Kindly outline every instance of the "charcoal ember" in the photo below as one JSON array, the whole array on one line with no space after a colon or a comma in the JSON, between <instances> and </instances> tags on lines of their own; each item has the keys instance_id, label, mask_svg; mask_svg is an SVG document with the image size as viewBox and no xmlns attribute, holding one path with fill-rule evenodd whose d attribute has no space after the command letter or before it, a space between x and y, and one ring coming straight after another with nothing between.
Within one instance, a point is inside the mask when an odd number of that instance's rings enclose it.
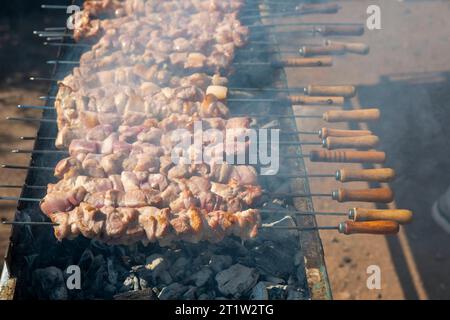
<instances>
[{"instance_id":1,"label":"charcoal ember","mask_svg":"<svg viewBox=\"0 0 450 320\"><path fill-rule=\"evenodd\" d=\"M212 300L216 298L215 294L213 293L215 292L210 291L209 292L205 292L199 295L197 299L200 300Z\"/></svg>"},{"instance_id":2,"label":"charcoal ember","mask_svg":"<svg viewBox=\"0 0 450 320\"><path fill-rule=\"evenodd\" d=\"M194 300L196 299L197 287L193 286L189 286L186 292L182 295L182 299L185 300Z\"/></svg>"},{"instance_id":3,"label":"charcoal ember","mask_svg":"<svg viewBox=\"0 0 450 320\"><path fill-rule=\"evenodd\" d=\"M82 270L89 270L92 265L94 261L94 256L93 252L90 249L86 249L81 256L77 264L80 268Z\"/></svg>"},{"instance_id":4,"label":"charcoal ember","mask_svg":"<svg viewBox=\"0 0 450 320\"><path fill-rule=\"evenodd\" d=\"M269 297L266 286L266 282L261 281L257 283L252 290L250 297L251 300L267 300L270 298Z\"/></svg>"},{"instance_id":5,"label":"charcoal ember","mask_svg":"<svg viewBox=\"0 0 450 320\"><path fill-rule=\"evenodd\" d=\"M145 289L137 291L121 293L118 294L113 297L116 300L157 300L156 294L154 292L151 288L145 288Z\"/></svg>"},{"instance_id":6,"label":"charcoal ember","mask_svg":"<svg viewBox=\"0 0 450 320\"><path fill-rule=\"evenodd\" d=\"M151 288L150 282L143 278L139 277L138 276L139 282L139 287L142 289L146 289Z\"/></svg>"},{"instance_id":7,"label":"charcoal ember","mask_svg":"<svg viewBox=\"0 0 450 320\"><path fill-rule=\"evenodd\" d=\"M286 278L293 272L294 268L294 264L293 253L288 250L280 250L281 248L272 242L267 241L261 245L256 247L251 250L250 254L252 258L253 258L259 269L268 274L277 277Z\"/></svg>"},{"instance_id":8,"label":"charcoal ember","mask_svg":"<svg viewBox=\"0 0 450 320\"><path fill-rule=\"evenodd\" d=\"M181 299L181 298L185 292L190 288L179 283L175 282L167 286L162 289L158 296L158 299L163 300L172 300Z\"/></svg>"},{"instance_id":9,"label":"charcoal ember","mask_svg":"<svg viewBox=\"0 0 450 320\"><path fill-rule=\"evenodd\" d=\"M175 261L171 266L169 272L172 277L176 279L181 279L189 268L191 264L191 260L183 256L175 260Z\"/></svg>"},{"instance_id":10,"label":"charcoal ember","mask_svg":"<svg viewBox=\"0 0 450 320\"><path fill-rule=\"evenodd\" d=\"M138 291L139 289L139 280L137 276L133 274L133 275L128 276L125 280L124 279L122 291Z\"/></svg>"},{"instance_id":11,"label":"charcoal ember","mask_svg":"<svg viewBox=\"0 0 450 320\"><path fill-rule=\"evenodd\" d=\"M233 262L233 260L231 256L227 255L212 255L210 258L208 265L213 271L217 273L231 266Z\"/></svg>"},{"instance_id":12,"label":"charcoal ember","mask_svg":"<svg viewBox=\"0 0 450 320\"><path fill-rule=\"evenodd\" d=\"M269 301L270 300L285 300L287 296L287 288L289 288L285 285L270 285L266 287L268 294Z\"/></svg>"},{"instance_id":13,"label":"charcoal ember","mask_svg":"<svg viewBox=\"0 0 450 320\"><path fill-rule=\"evenodd\" d=\"M207 250L206 252L200 253L192 262L192 269L194 270L201 269L201 268L209 263L211 256L211 255Z\"/></svg>"},{"instance_id":14,"label":"charcoal ember","mask_svg":"<svg viewBox=\"0 0 450 320\"><path fill-rule=\"evenodd\" d=\"M213 273L212 270L207 267L204 267L189 277L189 281L194 282L197 287L201 287L208 283L212 277Z\"/></svg>"},{"instance_id":15,"label":"charcoal ember","mask_svg":"<svg viewBox=\"0 0 450 320\"><path fill-rule=\"evenodd\" d=\"M107 266L108 280L111 285L116 285L118 281L119 276L119 272L116 269L116 263L115 263L113 258L109 257L108 259L107 257Z\"/></svg>"},{"instance_id":16,"label":"charcoal ember","mask_svg":"<svg viewBox=\"0 0 450 320\"><path fill-rule=\"evenodd\" d=\"M285 245L289 245L289 247L295 247L298 242L298 232L295 230L283 230L283 232L279 232L275 230L268 228L264 228L259 231L258 238L264 240L276 242L281 242ZM294 220L291 216L286 216L280 217L279 213L275 214L268 214L264 217L263 222L266 226L283 227L295 227L297 226Z\"/></svg>"},{"instance_id":17,"label":"charcoal ember","mask_svg":"<svg viewBox=\"0 0 450 320\"><path fill-rule=\"evenodd\" d=\"M275 284L284 284L287 282L284 279L276 277L269 275L264 275L263 277L267 283L268 282Z\"/></svg>"},{"instance_id":18,"label":"charcoal ember","mask_svg":"<svg viewBox=\"0 0 450 320\"><path fill-rule=\"evenodd\" d=\"M173 282L173 279L171 275L168 271L163 271L159 276L161 283L167 285Z\"/></svg>"},{"instance_id":19,"label":"charcoal ember","mask_svg":"<svg viewBox=\"0 0 450 320\"><path fill-rule=\"evenodd\" d=\"M288 287L288 291L286 299L289 300L302 300L307 299L307 295L305 291L303 290L290 287L289 289Z\"/></svg>"},{"instance_id":20,"label":"charcoal ember","mask_svg":"<svg viewBox=\"0 0 450 320\"><path fill-rule=\"evenodd\" d=\"M253 288L259 278L259 274L257 270L253 268L250 268L240 264L235 264L229 268L220 272L216 275L215 279L218 285L218 290L223 294L227 296L231 296L235 298L239 298L245 295L252 288Z\"/></svg>"},{"instance_id":21,"label":"charcoal ember","mask_svg":"<svg viewBox=\"0 0 450 320\"><path fill-rule=\"evenodd\" d=\"M151 271L154 278L158 277L160 274L168 268L168 264L164 257L160 255L155 255L147 258L145 267L146 269Z\"/></svg>"},{"instance_id":22,"label":"charcoal ember","mask_svg":"<svg viewBox=\"0 0 450 320\"><path fill-rule=\"evenodd\" d=\"M32 281L33 288L37 295L38 299L61 300L66 300L68 297L68 293L62 270L58 268L52 266L45 268L41 269L37 269L33 272Z\"/></svg>"},{"instance_id":23,"label":"charcoal ember","mask_svg":"<svg viewBox=\"0 0 450 320\"><path fill-rule=\"evenodd\" d=\"M243 245L241 241L237 241L236 239L232 238L224 238L220 243L216 244L215 248L213 250L214 253L221 254L226 254L232 256L244 256L248 255L249 252L247 248Z\"/></svg>"}]
</instances>

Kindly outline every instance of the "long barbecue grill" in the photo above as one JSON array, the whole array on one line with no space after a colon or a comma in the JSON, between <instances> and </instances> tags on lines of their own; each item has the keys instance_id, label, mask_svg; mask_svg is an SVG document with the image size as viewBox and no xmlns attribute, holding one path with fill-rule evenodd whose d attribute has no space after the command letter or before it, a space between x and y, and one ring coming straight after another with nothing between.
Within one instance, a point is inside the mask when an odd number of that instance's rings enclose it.
<instances>
[{"instance_id":1,"label":"long barbecue grill","mask_svg":"<svg viewBox=\"0 0 450 320\"><path fill-rule=\"evenodd\" d=\"M55 182L53 169L58 160L66 156L67 151L54 149L57 129L53 104L58 91L57 81L69 74L89 45L71 41L71 32L48 29L40 35L50 38L48 44L59 46L52 73L48 78L33 78L51 82L49 94L45 99L45 107L25 106L20 107L42 109L42 119L10 118L16 121L40 121L40 127L36 138L21 137L25 140L34 140L34 149L14 151L31 153L31 166L21 167L8 164L9 168L29 171L18 202L18 210L13 225L11 240L1 280L2 298L13 299L41 298L46 299L128 298L165 299L211 299L219 297L214 283L231 269L242 274L247 273L252 285L244 292L234 292L230 289L220 289L222 294L237 298L304 299L331 299L331 292L315 215L342 215L354 220L337 226L320 226L324 229L335 229L346 234L362 232L386 234L398 232L398 223L410 222L410 211L351 209L350 214L337 212L314 212L312 196L329 196L340 202L350 201L391 202L393 196L389 189L349 190L341 188L328 194L311 194L307 180L316 177L334 177L339 181L389 181L395 176L392 169L354 170L341 170L334 174L316 174L306 172L304 158L309 157L311 161L336 162L367 162L382 163L385 157L384 153L375 151L342 151L333 149L350 148L372 149L379 140L368 131L322 128L316 132L305 132L296 126L296 119L303 116L294 115L292 104L344 105L344 98L351 98L355 93L353 86L311 86L304 88L288 88L284 67L325 67L333 65L329 55L350 53L365 54L369 52L365 44L327 41L322 45L306 45L295 51L284 39L297 27L301 27L301 34L316 36L358 36L365 30L358 24L325 24L275 23L273 19L311 13L336 13L340 7L334 4L301 4L297 1L255 1L247 0L241 14L242 20L250 28L250 41L244 48L236 50L233 66L235 72L229 75L227 104L232 116L247 116L255 119L260 128L280 128L280 172L274 176L260 176L260 183L266 192L260 204L262 223L258 238L243 242L230 238L216 244L202 242L197 244L179 243L169 247L162 247L151 243L146 247L140 244L109 246L81 236L73 240L56 241L52 231L52 225L39 209L39 201L45 194L45 185ZM361 111L329 111L317 116L329 122L352 121L377 121L380 111L368 109ZM70 264L80 266L83 277L81 290L64 290L64 272ZM307 143L299 140L299 134L319 134L318 150L309 154L302 154L302 145ZM257 276L274 284L267 290L268 296L257 296ZM166 267L158 276L151 267L162 260ZM281 54L297 52L303 56L285 60ZM183 268L190 268L194 276L183 273ZM47 6L48 9L60 9L64 6ZM277 31L276 27L293 29ZM319 150L322 146L330 150Z\"/></svg>"}]
</instances>

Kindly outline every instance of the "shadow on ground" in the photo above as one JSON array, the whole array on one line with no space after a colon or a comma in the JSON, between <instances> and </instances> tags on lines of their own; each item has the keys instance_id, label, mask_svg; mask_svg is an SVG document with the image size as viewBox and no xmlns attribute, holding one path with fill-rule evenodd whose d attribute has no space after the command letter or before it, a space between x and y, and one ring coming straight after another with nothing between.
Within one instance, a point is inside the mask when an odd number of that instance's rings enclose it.
<instances>
[{"instance_id":1,"label":"shadow on ground","mask_svg":"<svg viewBox=\"0 0 450 320\"><path fill-rule=\"evenodd\" d=\"M450 72L439 73L402 74L383 77L377 85L358 88L361 105L380 107L382 112L382 120L369 126L380 137L382 150L386 151L388 158L386 165L395 169L398 177L391 185L394 191L397 207L414 210L414 222L404 228L416 265L429 299L450 299L450 278L448 272L450 268L450 235L444 232L434 221L431 216L432 203L450 186ZM393 259L406 299L417 299L418 295L414 286L397 237L387 237Z\"/></svg>"}]
</instances>

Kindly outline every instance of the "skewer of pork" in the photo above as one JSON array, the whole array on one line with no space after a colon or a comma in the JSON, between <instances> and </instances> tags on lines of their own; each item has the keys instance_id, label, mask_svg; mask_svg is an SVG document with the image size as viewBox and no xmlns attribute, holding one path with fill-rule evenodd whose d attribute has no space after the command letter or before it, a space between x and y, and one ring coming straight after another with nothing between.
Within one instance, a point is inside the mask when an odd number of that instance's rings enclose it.
<instances>
[{"instance_id":1,"label":"skewer of pork","mask_svg":"<svg viewBox=\"0 0 450 320\"><path fill-rule=\"evenodd\" d=\"M256 237L261 221L259 211L252 209L233 213L222 211L205 212L195 207L176 213L171 212L170 209L160 209L149 206L138 208L118 208L106 207L99 209L87 204L83 203L70 212L64 213L57 213L50 215L50 219L59 225L54 227L55 235L58 240L73 239L80 235L110 244L130 244L141 241L145 244L152 242L157 242L164 247L175 241L183 241L195 243L200 241L219 242L227 236L233 235L245 240Z\"/></svg>"},{"instance_id":2,"label":"skewer of pork","mask_svg":"<svg viewBox=\"0 0 450 320\"><path fill-rule=\"evenodd\" d=\"M234 212L252 207L263 193L261 187L254 185L241 185L233 179L227 184L212 182L207 178L196 176L186 179L179 179L169 180L161 175L149 175L144 172L137 174L133 172L122 172L122 175L114 175L107 178L92 178L85 176L80 176L62 180L56 184L49 184L47 194L40 203L41 210L48 216L56 212L67 212L78 206L81 202L85 202L97 208L108 206L137 208L145 206L153 206L161 208L171 208L172 211L177 212L195 206L208 211L223 210Z\"/></svg>"}]
</instances>

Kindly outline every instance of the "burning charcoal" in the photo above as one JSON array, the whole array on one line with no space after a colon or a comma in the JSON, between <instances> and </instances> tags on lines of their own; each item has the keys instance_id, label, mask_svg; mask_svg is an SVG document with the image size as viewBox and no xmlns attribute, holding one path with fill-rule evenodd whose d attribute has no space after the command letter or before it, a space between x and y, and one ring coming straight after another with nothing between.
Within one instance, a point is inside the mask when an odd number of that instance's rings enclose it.
<instances>
[{"instance_id":1,"label":"burning charcoal","mask_svg":"<svg viewBox=\"0 0 450 320\"><path fill-rule=\"evenodd\" d=\"M179 257L170 268L170 271L169 271L172 277L178 279L182 278L186 270L191 264L191 260L184 257Z\"/></svg>"},{"instance_id":2,"label":"burning charcoal","mask_svg":"<svg viewBox=\"0 0 450 320\"><path fill-rule=\"evenodd\" d=\"M194 282L197 287L201 287L205 285L211 278L213 274L213 273L210 268L204 267L199 271L193 274L189 279Z\"/></svg>"},{"instance_id":3,"label":"burning charcoal","mask_svg":"<svg viewBox=\"0 0 450 320\"><path fill-rule=\"evenodd\" d=\"M207 293L202 293L202 294L198 296L198 300L213 300L215 298L215 294L212 292L205 292Z\"/></svg>"},{"instance_id":4,"label":"burning charcoal","mask_svg":"<svg viewBox=\"0 0 450 320\"><path fill-rule=\"evenodd\" d=\"M284 284L287 282L284 279L268 275L265 275L264 278L266 281L274 284Z\"/></svg>"},{"instance_id":5,"label":"burning charcoal","mask_svg":"<svg viewBox=\"0 0 450 320\"><path fill-rule=\"evenodd\" d=\"M123 288L127 290L125 291L135 291L139 290L139 279L134 275L130 275L124 280L123 284Z\"/></svg>"},{"instance_id":6,"label":"burning charcoal","mask_svg":"<svg viewBox=\"0 0 450 320\"><path fill-rule=\"evenodd\" d=\"M115 285L118 281L118 277L119 277L118 273L115 268L115 264L112 258L107 258L107 264L108 280L110 284Z\"/></svg>"},{"instance_id":7,"label":"burning charcoal","mask_svg":"<svg viewBox=\"0 0 450 320\"><path fill-rule=\"evenodd\" d=\"M298 242L298 232L295 230L283 230L283 232L278 232L271 229L262 229L259 233L258 238L271 241L277 242L290 243L291 247L296 245ZM285 216L279 219L279 213L275 214L267 214L264 218L262 222L270 226L296 227L296 224L294 220L291 216Z\"/></svg>"},{"instance_id":8,"label":"burning charcoal","mask_svg":"<svg viewBox=\"0 0 450 320\"><path fill-rule=\"evenodd\" d=\"M243 246L242 243L231 238L226 238L221 241L223 242L218 243L217 246L222 252L222 253L226 253L233 256L244 256L248 255L248 249ZM219 254L220 252L215 251Z\"/></svg>"},{"instance_id":9,"label":"burning charcoal","mask_svg":"<svg viewBox=\"0 0 450 320\"><path fill-rule=\"evenodd\" d=\"M251 251L251 255L261 270L270 275L283 278L288 277L294 268L293 254L280 249L279 247L270 242L265 242L263 245L256 247Z\"/></svg>"},{"instance_id":10,"label":"burning charcoal","mask_svg":"<svg viewBox=\"0 0 450 320\"><path fill-rule=\"evenodd\" d=\"M251 294L250 297L251 300L268 300L269 297L268 294L266 287L266 283L261 281L257 283L253 289Z\"/></svg>"},{"instance_id":11,"label":"burning charcoal","mask_svg":"<svg viewBox=\"0 0 450 320\"><path fill-rule=\"evenodd\" d=\"M154 259L152 256L147 259L148 263L145 266L146 269L152 271L153 275L155 278L159 276L161 272L162 272L167 269L168 266L167 261L161 256L159 254L157 258L155 255Z\"/></svg>"},{"instance_id":12,"label":"burning charcoal","mask_svg":"<svg viewBox=\"0 0 450 320\"><path fill-rule=\"evenodd\" d=\"M122 293L118 294L113 297L116 300L157 300L156 296L152 289L151 288L147 288L142 290L137 291Z\"/></svg>"},{"instance_id":13,"label":"burning charcoal","mask_svg":"<svg viewBox=\"0 0 450 320\"><path fill-rule=\"evenodd\" d=\"M285 299L290 300L302 300L306 299L307 295L303 291L299 289L289 288L288 291L287 298Z\"/></svg>"},{"instance_id":14,"label":"burning charcoal","mask_svg":"<svg viewBox=\"0 0 450 320\"><path fill-rule=\"evenodd\" d=\"M173 282L173 279L171 275L168 271L163 271L160 275L160 279L163 284L167 285Z\"/></svg>"},{"instance_id":15,"label":"burning charcoal","mask_svg":"<svg viewBox=\"0 0 450 320\"><path fill-rule=\"evenodd\" d=\"M285 285L271 285L267 287L268 297L269 295L269 300L285 300L287 296L287 286Z\"/></svg>"},{"instance_id":16,"label":"burning charcoal","mask_svg":"<svg viewBox=\"0 0 450 320\"><path fill-rule=\"evenodd\" d=\"M65 300L68 298L68 294L62 271L54 266L41 269L36 269L33 274L33 277L32 281L33 287L36 292L39 299L61 300Z\"/></svg>"},{"instance_id":17,"label":"burning charcoal","mask_svg":"<svg viewBox=\"0 0 450 320\"><path fill-rule=\"evenodd\" d=\"M189 288L179 283L175 282L168 286L163 288L157 297L161 300L173 300L180 299L183 295L188 289Z\"/></svg>"},{"instance_id":18,"label":"burning charcoal","mask_svg":"<svg viewBox=\"0 0 450 320\"><path fill-rule=\"evenodd\" d=\"M209 262L209 266L213 271L217 273L231 266L233 261L231 256L227 255L212 255Z\"/></svg>"},{"instance_id":19,"label":"burning charcoal","mask_svg":"<svg viewBox=\"0 0 450 320\"><path fill-rule=\"evenodd\" d=\"M190 286L188 290L183 294L182 299L185 300L195 300L196 298L196 296L197 288L193 286Z\"/></svg>"},{"instance_id":20,"label":"burning charcoal","mask_svg":"<svg viewBox=\"0 0 450 320\"><path fill-rule=\"evenodd\" d=\"M239 298L246 294L256 283L258 279L259 275L256 269L246 267L240 264L235 264L229 268L217 274L215 278L218 284L218 290L225 295L234 297L235 298Z\"/></svg>"},{"instance_id":21,"label":"burning charcoal","mask_svg":"<svg viewBox=\"0 0 450 320\"><path fill-rule=\"evenodd\" d=\"M146 289L151 287L148 281L143 278L140 278L139 276L139 285L141 289Z\"/></svg>"},{"instance_id":22,"label":"burning charcoal","mask_svg":"<svg viewBox=\"0 0 450 320\"><path fill-rule=\"evenodd\" d=\"M82 270L89 270L94 260L94 256L91 250L87 249L86 249L81 256L77 264Z\"/></svg>"}]
</instances>

